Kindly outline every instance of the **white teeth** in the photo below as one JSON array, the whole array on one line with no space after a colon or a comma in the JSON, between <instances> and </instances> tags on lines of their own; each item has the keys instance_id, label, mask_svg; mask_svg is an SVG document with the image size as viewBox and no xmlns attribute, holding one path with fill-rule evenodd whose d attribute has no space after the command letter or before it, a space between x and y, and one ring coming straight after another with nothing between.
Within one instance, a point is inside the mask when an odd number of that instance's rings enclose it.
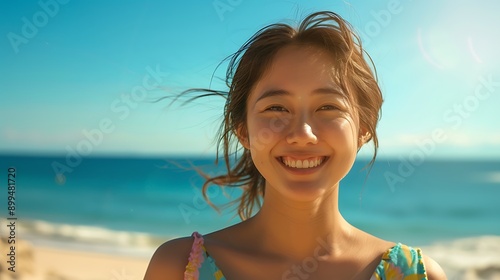
<instances>
[{"instance_id":1,"label":"white teeth","mask_svg":"<svg viewBox=\"0 0 500 280\"><path fill-rule=\"evenodd\" d=\"M323 158L315 158L317 159L305 160L300 160L286 159L282 159L282 161L286 166L296 168L312 168L317 166L321 164L323 160Z\"/></svg>"}]
</instances>

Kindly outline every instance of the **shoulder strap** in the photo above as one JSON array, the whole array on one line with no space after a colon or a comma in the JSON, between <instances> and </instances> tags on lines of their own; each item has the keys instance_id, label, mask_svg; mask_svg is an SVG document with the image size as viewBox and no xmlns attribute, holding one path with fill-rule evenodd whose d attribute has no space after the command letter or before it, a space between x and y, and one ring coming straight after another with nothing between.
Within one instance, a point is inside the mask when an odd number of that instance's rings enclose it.
<instances>
[{"instance_id":1,"label":"shoulder strap","mask_svg":"<svg viewBox=\"0 0 500 280\"><path fill-rule=\"evenodd\" d=\"M388 250L383 254L381 263L379 265L373 278L371 279L392 279L399 278L403 279L404 277L411 276L416 277L415 279L427 280L427 277L424 264L422 258L422 251L418 248L413 248L403 244L399 243Z\"/></svg>"},{"instance_id":2,"label":"shoulder strap","mask_svg":"<svg viewBox=\"0 0 500 280\"><path fill-rule=\"evenodd\" d=\"M184 280L195 280L199 279L199 270L204 260L203 242L204 242L202 235L195 231L192 235L194 239L189 258L189 261L186 267L184 274Z\"/></svg>"}]
</instances>

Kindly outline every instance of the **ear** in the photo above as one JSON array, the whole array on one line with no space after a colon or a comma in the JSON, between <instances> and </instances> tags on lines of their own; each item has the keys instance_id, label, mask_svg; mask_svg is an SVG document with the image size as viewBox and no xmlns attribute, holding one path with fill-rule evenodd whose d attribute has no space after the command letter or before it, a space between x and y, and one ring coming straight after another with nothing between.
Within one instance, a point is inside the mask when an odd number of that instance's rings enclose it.
<instances>
[{"instance_id":1,"label":"ear","mask_svg":"<svg viewBox=\"0 0 500 280\"><path fill-rule=\"evenodd\" d=\"M369 131L368 133L368 130L364 128L360 128L359 132L358 133L358 150L366 143L371 139L371 135Z\"/></svg>"},{"instance_id":2,"label":"ear","mask_svg":"<svg viewBox=\"0 0 500 280\"><path fill-rule=\"evenodd\" d=\"M246 149L250 149L250 145L247 128L243 126L245 125L239 125L235 132L238 139L241 145Z\"/></svg>"}]
</instances>

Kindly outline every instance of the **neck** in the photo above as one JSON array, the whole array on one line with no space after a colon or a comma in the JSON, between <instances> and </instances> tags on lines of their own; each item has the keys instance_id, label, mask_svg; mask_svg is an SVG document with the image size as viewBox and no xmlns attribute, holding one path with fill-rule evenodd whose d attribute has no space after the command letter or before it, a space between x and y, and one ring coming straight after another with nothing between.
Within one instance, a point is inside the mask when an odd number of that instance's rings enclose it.
<instances>
[{"instance_id":1,"label":"neck","mask_svg":"<svg viewBox=\"0 0 500 280\"><path fill-rule=\"evenodd\" d=\"M259 212L249 221L256 232L254 233L259 241L259 247L270 249L277 255L281 255L296 260L302 260L307 257L311 256L318 251L325 255L333 256L340 255L344 249L346 242L352 233L352 226L343 218L338 209L338 183L331 192L314 201L302 202L286 200L271 187L266 189L263 206Z\"/></svg>"}]
</instances>

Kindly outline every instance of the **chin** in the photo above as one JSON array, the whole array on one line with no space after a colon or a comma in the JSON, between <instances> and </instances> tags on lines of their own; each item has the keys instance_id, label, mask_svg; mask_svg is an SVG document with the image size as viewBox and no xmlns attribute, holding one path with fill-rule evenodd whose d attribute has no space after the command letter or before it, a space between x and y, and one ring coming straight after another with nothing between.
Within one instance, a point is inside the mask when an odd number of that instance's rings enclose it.
<instances>
[{"instance_id":1,"label":"chin","mask_svg":"<svg viewBox=\"0 0 500 280\"><path fill-rule=\"evenodd\" d=\"M328 186L323 185L321 188L321 184L310 182L296 182L290 182L281 186L277 191L280 192L284 199L287 199L291 201L302 202L312 202L317 200L337 190L339 184L331 184Z\"/></svg>"}]
</instances>

